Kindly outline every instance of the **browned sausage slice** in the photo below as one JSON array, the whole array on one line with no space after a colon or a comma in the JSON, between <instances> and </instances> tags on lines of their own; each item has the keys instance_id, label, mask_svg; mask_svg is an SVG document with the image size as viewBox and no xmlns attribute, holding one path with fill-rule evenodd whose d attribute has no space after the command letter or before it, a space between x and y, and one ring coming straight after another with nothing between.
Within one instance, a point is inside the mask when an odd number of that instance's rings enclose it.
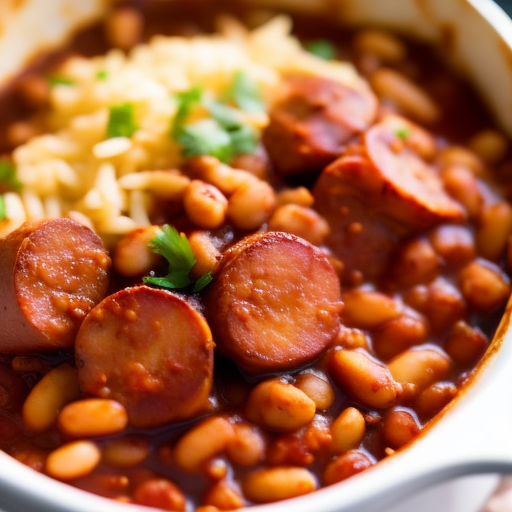
<instances>
[{"instance_id":1,"label":"browned sausage slice","mask_svg":"<svg viewBox=\"0 0 512 512\"><path fill-rule=\"evenodd\" d=\"M451 198L444 189L442 182L434 169L420 156L421 152L412 143L417 139L425 137L423 130L412 123L398 116L388 116L364 133L364 146L352 145L343 155L323 171L314 188L315 206L319 213L325 217L331 228L331 234L325 242L343 263L347 272L358 271L370 279L378 277L385 268L394 245L401 237L443 222L457 223L465 219L466 214L462 206ZM405 141L397 134L406 133L410 141Z\"/></svg>"},{"instance_id":2,"label":"browned sausage slice","mask_svg":"<svg viewBox=\"0 0 512 512\"><path fill-rule=\"evenodd\" d=\"M367 128L375 118L377 110L377 100L371 91L362 84L357 89L323 77L303 75L287 78L282 100L277 103L270 113L270 122L263 134L263 141L272 162L277 172L286 176L310 174L319 172L327 165L340 155L346 143L353 137Z\"/></svg>"},{"instance_id":3,"label":"browned sausage slice","mask_svg":"<svg viewBox=\"0 0 512 512\"><path fill-rule=\"evenodd\" d=\"M25 224L15 231L0 240L0 344L0 352L19 353L35 350L46 350L71 347L78 328L88 312L105 296L108 287L110 260L99 237L91 230L72 220L63 218Z\"/></svg>"},{"instance_id":4,"label":"browned sausage slice","mask_svg":"<svg viewBox=\"0 0 512 512\"><path fill-rule=\"evenodd\" d=\"M83 323L76 338L75 351L80 387L83 392L97 396L116 400L126 407L130 424L139 427L149 427L192 417L206 409L212 382L214 345L209 327L201 313L180 297L169 292L144 286L122 289L108 297L92 310Z\"/></svg>"},{"instance_id":5,"label":"browned sausage slice","mask_svg":"<svg viewBox=\"0 0 512 512\"><path fill-rule=\"evenodd\" d=\"M364 138L367 154L376 171L366 176L365 192L372 195L374 200L378 200L377 207L380 211L394 219L414 227L428 227L441 222L460 222L465 220L466 213L460 204L453 200L444 189L440 177L418 154L408 140L421 128L398 116L390 115L366 132ZM399 139L398 133L406 133L405 141Z\"/></svg>"},{"instance_id":6,"label":"browned sausage slice","mask_svg":"<svg viewBox=\"0 0 512 512\"><path fill-rule=\"evenodd\" d=\"M207 295L207 314L219 351L234 360L242 369L251 374L263 374L295 368L315 359L327 346L339 330L339 313L342 307L339 280L330 262L323 252L300 238L280 232L266 232L245 238L226 253L220 263L214 282Z\"/></svg>"},{"instance_id":7,"label":"browned sausage slice","mask_svg":"<svg viewBox=\"0 0 512 512\"><path fill-rule=\"evenodd\" d=\"M350 281L355 273L361 273L368 279L378 278L386 267L390 254L399 238L405 232L404 228L379 214L375 204L369 204L350 188L351 184L346 185L346 177L367 173L368 159L363 155L356 154L340 158L323 171L314 188L315 208L326 220L330 227L330 233L324 242L342 262L344 279Z\"/></svg>"}]
</instances>

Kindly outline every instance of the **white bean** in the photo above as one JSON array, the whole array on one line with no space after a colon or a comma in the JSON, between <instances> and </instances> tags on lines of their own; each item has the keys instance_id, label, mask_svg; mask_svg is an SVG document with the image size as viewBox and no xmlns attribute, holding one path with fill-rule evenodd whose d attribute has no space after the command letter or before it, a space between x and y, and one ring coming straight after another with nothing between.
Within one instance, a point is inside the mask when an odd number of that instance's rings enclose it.
<instances>
[{"instance_id":1,"label":"white bean","mask_svg":"<svg viewBox=\"0 0 512 512\"><path fill-rule=\"evenodd\" d=\"M98 464L101 458L101 453L99 448L93 442L87 441L76 441L64 445L58 448L49 455L46 462L46 472L52 477L63 480L69 480L81 477L90 473Z\"/></svg>"}]
</instances>

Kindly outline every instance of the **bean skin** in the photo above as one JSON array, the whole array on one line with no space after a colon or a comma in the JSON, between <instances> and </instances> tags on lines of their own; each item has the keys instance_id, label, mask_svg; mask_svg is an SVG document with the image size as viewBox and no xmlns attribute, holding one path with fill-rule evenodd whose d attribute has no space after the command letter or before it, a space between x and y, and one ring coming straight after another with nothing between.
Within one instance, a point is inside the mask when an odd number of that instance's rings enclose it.
<instances>
[{"instance_id":1,"label":"bean skin","mask_svg":"<svg viewBox=\"0 0 512 512\"><path fill-rule=\"evenodd\" d=\"M23 408L23 415L24 423L34 432L41 432L51 427L57 420L59 414L64 405L79 397L78 377L75 370L65 363L51 370L41 379L31 391L24 403Z\"/></svg>"},{"instance_id":2,"label":"bean skin","mask_svg":"<svg viewBox=\"0 0 512 512\"><path fill-rule=\"evenodd\" d=\"M509 296L511 288L508 277L496 266L486 262L475 260L462 269L459 275L460 286L463 295L473 308L482 313L490 313L504 304Z\"/></svg>"},{"instance_id":3,"label":"bean skin","mask_svg":"<svg viewBox=\"0 0 512 512\"><path fill-rule=\"evenodd\" d=\"M356 289L345 293L343 297L344 305L344 309L342 313L342 318L348 325L364 329L372 329L383 323L391 320L397 317L401 314L401 308L399 304L390 297L378 292Z\"/></svg>"},{"instance_id":4,"label":"bean skin","mask_svg":"<svg viewBox=\"0 0 512 512\"><path fill-rule=\"evenodd\" d=\"M246 498L257 503L267 503L281 500L303 495L314 491L317 487L317 483L313 474L308 470L304 468L290 467L276 467L254 471L242 480L242 488Z\"/></svg>"},{"instance_id":5,"label":"bean skin","mask_svg":"<svg viewBox=\"0 0 512 512\"><path fill-rule=\"evenodd\" d=\"M113 434L120 432L126 427L128 420L127 414L125 408L119 403L113 400L103 399L86 399L73 402L65 406L60 413L58 420L59 426L62 432L71 437L86 437L99 436Z\"/></svg>"},{"instance_id":6,"label":"bean skin","mask_svg":"<svg viewBox=\"0 0 512 512\"><path fill-rule=\"evenodd\" d=\"M294 431L309 423L313 420L315 414L316 408L315 402L302 391L294 386L278 379L272 379L263 382L254 388L249 396L246 408L247 415L252 421L269 429L279 431Z\"/></svg>"},{"instance_id":7,"label":"bean skin","mask_svg":"<svg viewBox=\"0 0 512 512\"><path fill-rule=\"evenodd\" d=\"M184 496L175 484L167 479L159 478L156 478L147 480L138 486L134 491L134 501L139 504L152 507L179 512L184 511L186 506L186 501Z\"/></svg>"},{"instance_id":8,"label":"bean skin","mask_svg":"<svg viewBox=\"0 0 512 512\"><path fill-rule=\"evenodd\" d=\"M246 423L238 423L233 426L235 435L226 448L226 452L231 461L242 466L253 466L263 459L266 445L265 440L258 428Z\"/></svg>"},{"instance_id":9,"label":"bean skin","mask_svg":"<svg viewBox=\"0 0 512 512\"><path fill-rule=\"evenodd\" d=\"M340 415L334 420L331 426L332 441L331 450L337 454L341 454L349 451L349 450L358 448L365 434L366 426L363 414L357 409L353 407L348 407L342 411Z\"/></svg>"},{"instance_id":10,"label":"bean skin","mask_svg":"<svg viewBox=\"0 0 512 512\"><path fill-rule=\"evenodd\" d=\"M326 485L331 485L346 479L371 467L375 462L367 455L363 452L358 450L352 450L339 456L327 466L323 474L323 483Z\"/></svg>"},{"instance_id":11,"label":"bean skin","mask_svg":"<svg viewBox=\"0 0 512 512\"><path fill-rule=\"evenodd\" d=\"M233 510L238 509L244 506L244 500L240 492L233 484L226 480L221 480L213 485L207 492L203 500L203 504L206 505L214 506L221 510Z\"/></svg>"},{"instance_id":12,"label":"bean skin","mask_svg":"<svg viewBox=\"0 0 512 512\"><path fill-rule=\"evenodd\" d=\"M177 466L187 472L192 473L197 473L204 470L208 461L221 452L235 439L235 432L230 422L226 419L222 417L212 417L203 421L190 430L179 440L174 449L174 460Z\"/></svg>"},{"instance_id":13,"label":"bean skin","mask_svg":"<svg viewBox=\"0 0 512 512\"><path fill-rule=\"evenodd\" d=\"M383 437L386 443L394 449L398 449L412 441L419 433L421 429L418 420L413 412L400 408L396 408L389 411L385 416L383 422Z\"/></svg>"},{"instance_id":14,"label":"bean skin","mask_svg":"<svg viewBox=\"0 0 512 512\"><path fill-rule=\"evenodd\" d=\"M359 401L366 406L378 408L385 408L394 404L400 391L400 386L394 379L388 368L372 359L363 352L348 350L335 350L332 354L330 365L331 373L334 379L345 389Z\"/></svg>"},{"instance_id":15,"label":"bean skin","mask_svg":"<svg viewBox=\"0 0 512 512\"><path fill-rule=\"evenodd\" d=\"M228 202L224 195L215 186L206 183L200 180L193 180L185 191L183 200L185 211L192 222L202 229L213 229L218 227L224 223Z\"/></svg>"},{"instance_id":16,"label":"bean skin","mask_svg":"<svg viewBox=\"0 0 512 512\"><path fill-rule=\"evenodd\" d=\"M132 467L144 461L150 453L150 446L146 439L134 437L123 437L121 438L112 440L103 445L102 456L102 461L111 466L119 468Z\"/></svg>"},{"instance_id":17,"label":"bean skin","mask_svg":"<svg viewBox=\"0 0 512 512\"><path fill-rule=\"evenodd\" d=\"M101 457L101 453L99 449L93 442L87 441L77 441L61 446L50 454L46 462L46 472L55 478L63 480L71 480L89 474L99 464Z\"/></svg>"},{"instance_id":18,"label":"bean skin","mask_svg":"<svg viewBox=\"0 0 512 512\"><path fill-rule=\"evenodd\" d=\"M392 360L388 365L389 369L395 380L404 386L412 387L415 394L419 392L435 382L442 379L449 371L452 364L450 358L440 350L428 349L410 349L404 352Z\"/></svg>"},{"instance_id":19,"label":"bean skin","mask_svg":"<svg viewBox=\"0 0 512 512\"><path fill-rule=\"evenodd\" d=\"M328 409L334 402L335 398L335 393L333 388L326 377L323 378L312 373L304 373L299 375L294 384L297 388L304 392L309 398L315 402L317 409L324 410Z\"/></svg>"}]
</instances>

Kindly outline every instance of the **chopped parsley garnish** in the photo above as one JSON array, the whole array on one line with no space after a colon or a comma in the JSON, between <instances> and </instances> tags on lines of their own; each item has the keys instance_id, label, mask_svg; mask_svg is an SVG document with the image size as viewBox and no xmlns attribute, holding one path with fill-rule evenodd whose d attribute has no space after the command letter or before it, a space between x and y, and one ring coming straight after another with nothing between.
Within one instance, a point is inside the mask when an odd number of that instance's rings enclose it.
<instances>
[{"instance_id":1,"label":"chopped parsley garnish","mask_svg":"<svg viewBox=\"0 0 512 512\"><path fill-rule=\"evenodd\" d=\"M236 109L217 101L207 101L202 102L212 117L223 128L227 130L235 129L241 125L241 112Z\"/></svg>"},{"instance_id":2,"label":"chopped parsley garnish","mask_svg":"<svg viewBox=\"0 0 512 512\"><path fill-rule=\"evenodd\" d=\"M17 177L16 168L10 160L4 158L0 160L0 187L4 186L6 188L13 190L19 189L22 186Z\"/></svg>"},{"instance_id":3,"label":"chopped parsley garnish","mask_svg":"<svg viewBox=\"0 0 512 512\"><path fill-rule=\"evenodd\" d=\"M193 287L193 292L195 293L200 291L208 285L213 279L213 275L211 271L209 271L199 278L196 282Z\"/></svg>"},{"instance_id":4,"label":"chopped parsley garnish","mask_svg":"<svg viewBox=\"0 0 512 512\"><path fill-rule=\"evenodd\" d=\"M336 47L332 43L325 39L319 39L310 42L306 44L304 48L310 53L322 59L327 60L333 60L336 56Z\"/></svg>"},{"instance_id":5,"label":"chopped parsley garnish","mask_svg":"<svg viewBox=\"0 0 512 512\"><path fill-rule=\"evenodd\" d=\"M408 128L404 127L402 128L397 129L395 133L397 137L404 141L407 140L410 135L410 131Z\"/></svg>"},{"instance_id":6,"label":"chopped parsley garnish","mask_svg":"<svg viewBox=\"0 0 512 512\"><path fill-rule=\"evenodd\" d=\"M7 218L7 214L4 196L2 195L0 195L0 221L6 220Z\"/></svg>"},{"instance_id":7,"label":"chopped parsley garnish","mask_svg":"<svg viewBox=\"0 0 512 512\"><path fill-rule=\"evenodd\" d=\"M224 100L231 101L243 110L249 113L262 113L266 111L262 99L261 91L258 83L247 73L243 71L238 71L234 76L233 82L227 91Z\"/></svg>"},{"instance_id":8,"label":"chopped parsley garnish","mask_svg":"<svg viewBox=\"0 0 512 512\"><path fill-rule=\"evenodd\" d=\"M50 75L47 79L51 87L60 85L69 86L70 86L74 85L74 81L64 76L55 74L54 75Z\"/></svg>"},{"instance_id":9,"label":"chopped parsley garnish","mask_svg":"<svg viewBox=\"0 0 512 512\"><path fill-rule=\"evenodd\" d=\"M239 126L232 128L229 132L232 150L235 155L250 154L254 153L258 147L257 135L253 127L246 125L239 125Z\"/></svg>"},{"instance_id":10,"label":"chopped parsley garnish","mask_svg":"<svg viewBox=\"0 0 512 512\"><path fill-rule=\"evenodd\" d=\"M131 137L139 128L135 120L134 106L131 102L110 107L110 113L107 128L107 138L120 137Z\"/></svg>"},{"instance_id":11,"label":"chopped parsley garnish","mask_svg":"<svg viewBox=\"0 0 512 512\"><path fill-rule=\"evenodd\" d=\"M228 135L230 140L230 145L231 157L241 154L249 154L254 152L257 147L257 134L255 130L252 126L245 124L241 121L239 111L221 103L212 101L206 104L206 106L211 115ZM229 161L229 158L223 161Z\"/></svg>"},{"instance_id":12,"label":"chopped parsley garnish","mask_svg":"<svg viewBox=\"0 0 512 512\"><path fill-rule=\"evenodd\" d=\"M175 98L177 102L177 111L173 121L173 127L172 125L171 135L175 136L182 128L186 119L190 114L194 107L201 103L203 92L200 87L194 87L190 89L177 94L176 94Z\"/></svg>"},{"instance_id":13,"label":"chopped parsley garnish","mask_svg":"<svg viewBox=\"0 0 512 512\"><path fill-rule=\"evenodd\" d=\"M255 129L243 122L243 115L241 111L218 101L205 99L201 88L195 87L176 95L177 111L173 121L170 134L182 147L183 154L186 158L203 155L209 155L217 157L220 161L229 162L235 155L254 152L257 146L257 135ZM201 104L207 110L211 117L191 124L185 124L193 109Z\"/></svg>"},{"instance_id":14,"label":"chopped parsley garnish","mask_svg":"<svg viewBox=\"0 0 512 512\"><path fill-rule=\"evenodd\" d=\"M149 276L143 278L143 283L170 289L179 289L187 287L194 284L193 291L196 292L204 288L213 278L211 273L206 273L194 283L189 274L196 262L196 260L187 237L171 226L166 224L162 228L160 232L153 238L149 244L150 249L157 254L162 255L167 261L169 265L169 269L167 275L163 277Z\"/></svg>"},{"instance_id":15,"label":"chopped parsley garnish","mask_svg":"<svg viewBox=\"0 0 512 512\"><path fill-rule=\"evenodd\" d=\"M184 126L175 134L175 139L183 147L183 155L187 158L203 155L209 155L217 157L220 161L227 162L232 158L233 153L230 135L213 119L205 119L198 122Z\"/></svg>"},{"instance_id":16,"label":"chopped parsley garnish","mask_svg":"<svg viewBox=\"0 0 512 512\"><path fill-rule=\"evenodd\" d=\"M103 81L108 79L108 72L105 70L99 70L96 74L95 76L97 80Z\"/></svg>"}]
</instances>

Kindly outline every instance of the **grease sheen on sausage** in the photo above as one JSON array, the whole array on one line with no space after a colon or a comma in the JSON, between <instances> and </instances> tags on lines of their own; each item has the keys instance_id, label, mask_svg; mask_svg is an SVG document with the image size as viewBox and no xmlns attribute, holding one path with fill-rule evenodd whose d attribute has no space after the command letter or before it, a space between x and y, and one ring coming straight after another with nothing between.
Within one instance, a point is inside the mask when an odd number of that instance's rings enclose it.
<instances>
[{"instance_id":1,"label":"grease sheen on sausage","mask_svg":"<svg viewBox=\"0 0 512 512\"><path fill-rule=\"evenodd\" d=\"M398 116L387 116L365 133L362 146L354 146L341 157L325 168L315 185L314 192L316 209L325 217L332 229L326 243L343 262L347 270L359 270L369 279L378 277L385 268L394 245L402 237L444 222L457 223L465 221L466 213L462 206L451 198L444 189L442 182L435 169L424 160L414 144L415 140L429 136L421 128Z\"/></svg>"},{"instance_id":2,"label":"grease sheen on sausage","mask_svg":"<svg viewBox=\"0 0 512 512\"><path fill-rule=\"evenodd\" d=\"M80 388L85 393L116 400L126 407L130 424L139 427L151 427L174 421L187 419L207 409L213 371L213 351L214 345L209 327L201 313L179 296L166 291L145 286L124 289L108 297L92 310L83 323L77 336L75 350Z\"/></svg>"},{"instance_id":3,"label":"grease sheen on sausage","mask_svg":"<svg viewBox=\"0 0 512 512\"><path fill-rule=\"evenodd\" d=\"M278 172L285 176L301 175L319 172L340 154L349 140L367 128L375 118L377 110L377 100L371 90L362 84L357 88L348 86L327 78L315 76L298 75L288 77L285 82L285 90L282 100L275 105L270 113L270 122L263 134L263 141L272 162Z\"/></svg>"},{"instance_id":4,"label":"grease sheen on sausage","mask_svg":"<svg viewBox=\"0 0 512 512\"><path fill-rule=\"evenodd\" d=\"M0 288L2 292L0 299L0 352L21 353L36 350L47 350L71 347L81 322L87 314L106 294L109 280L110 260L99 237L90 229L70 219L63 218L27 223L0 240Z\"/></svg>"},{"instance_id":5,"label":"grease sheen on sausage","mask_svg":"<svg viewBox=\"0 0 512 512\"><path fill-rule=\"evenodd\" d=\"M366 185L366 192L379 199L379 210L388 216L414 228L425 228L443 222L461 222L466 220L466 213L462 206L451 198L445 190L437 172L422 159L413 143L416 132L424 132L420 127L397 115L389 115L365 133L364 138L366 153L376 172L366 177L369 181ZM404 133L401 138L399 133Z\"/></svg>"},{"instance_id":6,"label":"grease sheen on sausage","mask_svg":"<svg viewBox=\"0 0 512 512\"><path fill-rule=\"evenodd\" d=\"M342 307L339 280L329 260L322 251L296 236L278 232L265 232L246 237L227 252L220 263L207 297L207 314L219 351L234 360L242 369L251 374L263 374L295 368L315 359L329 344L339 330L339 313Z\"/></svg>"}]
</instances>

